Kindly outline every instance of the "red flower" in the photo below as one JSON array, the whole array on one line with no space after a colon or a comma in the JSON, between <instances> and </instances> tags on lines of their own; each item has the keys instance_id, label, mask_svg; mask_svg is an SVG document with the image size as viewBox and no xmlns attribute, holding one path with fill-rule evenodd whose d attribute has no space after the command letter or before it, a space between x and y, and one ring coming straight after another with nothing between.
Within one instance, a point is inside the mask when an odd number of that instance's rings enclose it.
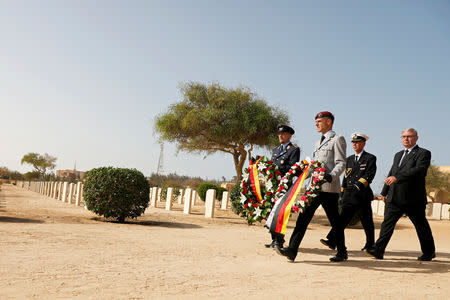
<instances>
[{"instance_id":1,"label":"red flower","mask_svg":"<svg viewBox=\"0 0 450 300\"><path fill-rule=\"evenodd\" d=\"M293 207L292 205L292 209L294 212L298 212L299 210L299 208L298 207L294 205Z\"/></svg>"},{"instance_id":2,"label":"red flower","mask_svg":"<svg viewBox=\"0 0 450 300\"><path fill-rule=\"evenodd\" d=\"M326 170L323 166L320 170L321 172L325 172Z\"/></svg>"},{"instance_id":3,"label":"red flower","mask_svg":"<svg viewBox=\"0 0 450 300\"><path fill-rule=\"evenodd\" d=\"M312 193L308 191L307 190L306 194L309 195Z\"/></svg>"},{"instance_id":4,"label":"red flower","mask_svg":"<svg viewBox=\"0 0 450 300\"><path fill-rule=\"evenodd\" d=\"M271 164L274 162L270 160L266 163Z\"/></svg>"},{"instance_id":5,"label":"red flower","mask_svg":"<svg viewBox=\"0 0 450 300\"><path fill-rule=\"evenodd\" d=\"M248 208L248 204L247 202L244 206L244 209L247 209Z\"/></svg>"},{"instance_id":6,"label":"red flower","mask_svg":"<svg viewBox=\"0 0 450 300\"><path fill-rule=\"evenodd\" d=\"M253 206L255 208L259 205L256 203L254 203Z\"/></svg>"},{"instance_id":7,"label":"red flower","mask_svg":"<svg viewBox=\"0 0 450 300\"><path fill-rule=\"evenodd\" d=\"M317 178L315 178L313 179L314 183L318 183L320 180Z\"/></svg>"},{"instance_id":8,"label":"red flower","mask_svg":"<svg viewBox=\"0 0 450 300\"><path fill-rule=\"evenodd\" d=\"M308 198L304 195L302 195L301 198L302 201L306 201L307 199Z\"/></svg>"}]
</instances>

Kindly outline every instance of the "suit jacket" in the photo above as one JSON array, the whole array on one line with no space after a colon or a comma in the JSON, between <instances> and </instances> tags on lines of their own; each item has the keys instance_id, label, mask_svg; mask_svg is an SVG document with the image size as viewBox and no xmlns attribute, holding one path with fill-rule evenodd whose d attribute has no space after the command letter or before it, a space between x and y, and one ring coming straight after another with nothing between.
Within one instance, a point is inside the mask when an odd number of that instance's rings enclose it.
<instances>
[{"instance_id":1,"label":"suit jacket","mask_svg":"<svg viewBox=\"0 0 450 300\"><path fill-rule=\"evenodd\" d=\"M343 136L337 134L332 130L331 133L324 139L321 144L320 139L315 143L315 149L313 155L313 160L321 161L325 163L326 172L332 176L332 182L330 183L327 182L322 185L322 191L332 193L340 193L340 181L339 176L344 172L346 160L346 142Z\"/></svg>"},{"instance_id":2,"label":"suit jacket","mask_svg":"<svg viewBox=\"0 0 450 300\"><path fill-rule=\"evenodd\" d=\"M393 164L389 172L388 176L394 176L397 178L398 182L389 186L385 184L382 190L381 194L386 197L386 201L394 203L398 206L403 207L418 207L422 209L427 203L425 183L425 179L431 159L431 153L429 150L416 146L403 160L401 165L398 166L404 152L403 150L395 154Z\"/></svg>"},{"instance_id":3,"label":"suit jacket","mask_svg":"<svg viewBox=\"0 0 450 300\"><path fill-rule=\"evenodd\" d=\"M346 163L346 168L342 185L342 190L344 193L343 202L358 204L364 201L368 201L369 202L373 200L373 192L370 186L370 184L375 176L377 168L376 165L376 156L365 151L363 151L360 156L357 163L355 160L355 154L348 157ZM353 188L356 190L349 192L345 191L351 189ZM356 184L357 188L354 187Z\"/></svg>"},{"instance_id":4,"label":"suit jacket","mask_svg":"<svg viewBox=\"0 0 450 300\"><path fill-rule=\"evenodd\" d=\"M283 176L289 171L292 166L300 160L300 148L296 145L290 142L289 142L284 151L282 145L281 145L273 149L272 157L272 161L277 165L279 170Z\"/></svg>"}]
</instances>

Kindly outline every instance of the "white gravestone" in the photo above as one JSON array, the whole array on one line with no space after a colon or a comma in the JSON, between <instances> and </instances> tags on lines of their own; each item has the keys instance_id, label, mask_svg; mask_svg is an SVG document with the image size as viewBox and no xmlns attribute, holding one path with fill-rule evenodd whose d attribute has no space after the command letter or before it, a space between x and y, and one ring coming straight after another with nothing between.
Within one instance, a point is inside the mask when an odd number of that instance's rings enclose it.
<instances>
[{"instance_id":1,"label":"white gravestone","mask_svg":"<svg viewBox=\"0 0 450 300\"><path fill-rule=\"evenodd\" d=\"M179 193L178 197L177 201L178 199L178 204L182 204L183 203L183 199L184 191L183 189L179 189Z\"/></svg>"},{"instance_id":2,"label":"white gravestone","mask_svg":"<svg viewBox=\"0 0 450 300\"><path fill-rule=\"evenodd\" d=\"M169 187L170 188L167 188L166 202L165 209L167 210L171 210L172 203L173 197L173 188Z\"/></svg>"},{"instance_id":3,"label":"white gravestone","mask_svg":"<svg viewBox=\"0 0 450 300\"><path fill-rule=\"evenodd\" d=\"M71 183L69 185L68 201L69 205L70 203L71 205L73 196L74 192L74 185L75 184Z\"/></svg>"},{"instance_id":4,"label":"white gravestone","mask_svg":"<svg viewBox=\"0 0 450 300\"><path fill-rule=\"evenodd\" d=\"M156 207L157 193L157 187L153 187L152 190L151 205L152 207Z\"/></svg>"},{"instance_id":5,"label":"white gravestone","mask_svg":"<svg viewBox=\"0 0 450 300\"><path fill-rule=\"evenodd\" d=\"M61 201L64 202L66 202L68 191L68 182L64 182L63 185L63 189Z\"/></svg>"},{"instance_id":6,"label":"white gravestone","mask_svg":"<svg viewBox=\"0 0 450 300\"><path fill-rule=\"evenodd\" d=\"M183 213L188 214L190 214L191 210L191 202L192 190L191 188L187 188L185 191L184 196L184 208Z\"/></svg>"},{"instance_id":7,"label":"white gravestone","mask_svg":"<svg viewBox=\"0 0 450 300\"><path fill-rule=\"evenodd\" d=\"M227 210L229 198L229 194L228 191L224 191L222 195L221 205L221 209L223 210Z\"/></svg>"},{"instance_id":8,"label":"white gravestone","mask_svg":"<svg viewBox=\"0 0 450 300\"><path fill-rule=\"evenodd\" d=\"M450 214L449 210L450 208L450 204L444 204L442 205L441 218L444 220L449 220L450 218Z\"/></svg>"},{"instance_id":9,"label":"white gravestone","mask_svg":"<svg viewBox=\"0 0 450 300\"><path fill-rule=\"evenodd\" d=\"M214 211L216 194L216 190L214 189L210 189L208 190L207 190L205 202L205 217L208 218L213 218L214 216Z\"/></svg>"},{"instance_id":10,"label":"white gravestone","mask_svg":"<svg viewBox=\"0 0 450 300\"><path fill-rule=\"evenodd\" d=\"M433 203L432 218L432 219L439 220L441 219L441 214L442 204L440 203Z\"/></svg>"},{"instance_id":11,"label":"white gravestone","mask_svg":"<svg viewBox=\"0 0 450 300\"><path fill-rule=\"evenodd\" d=\"M161 202L161 196L162 188L158 188L157 191L157 202Z\"/></svg>"},{"instance_id":12,"label":"white gravestone","mask_svg":"<svg viewBox=\"0 0 450 300\"><path fill-rule=\"evenodd\" d=\"M197 195L197 191L196 190L192 190L191 203L192 206L195 206L196 204Z\"/></svg>"},{"instance_id":13,"label":"white gravestone","mask_svg":"<svg viewBox=\"0 0 450 300\"><path fill-rule=\"evenodd\" d=\"M82 184L81 182L78 182L76 186L76 190L75 205L78 206L79 206L81 201L79 200L81 200Z\"/></svg>"},{"instance_id":14,"label":"white gravestone","mask_svg":"<svg viewBox=\"0 0 450 300\"><path fill-rule=\"evenodd\" d=\"M426 204L426 210L425 212L427 217L431 217L432 216L433 208L433 204L434 203L430 202Z\"/></svg>"}]
</instances>

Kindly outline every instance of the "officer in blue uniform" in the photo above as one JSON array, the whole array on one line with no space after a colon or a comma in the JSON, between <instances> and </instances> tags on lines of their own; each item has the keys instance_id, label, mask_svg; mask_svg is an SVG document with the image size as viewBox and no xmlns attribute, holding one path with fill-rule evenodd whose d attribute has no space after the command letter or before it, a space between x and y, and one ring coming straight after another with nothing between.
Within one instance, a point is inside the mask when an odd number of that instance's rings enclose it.
<instances>
[{"instance_id":1,"label":"officer in blue uniform","mask_svg":"<svg viewBox=\"0 0 450 300\"><path fill-rule=\"evenodd\" d=\"M300 160L300 148L294 144L290 141L292 136L295 132L293 128L287 125L278 125L277 130L278 138L281 145L273 149L272 157L271 160L277 165L282 177L289 171L292 166ZM283 247L284 241L284 235L281 234L271 233L272 237L272 243L264 245L268 248Z\"/></svg>"},{"instance_id":2,"label":"officer in blue uniform","mask_svg":"<svg viewBox=\"0 0 450 300\"><path fill-rule=\"evenodd\" d=\"M363 150L369 137L362 133L356 132L352 134L352 144L355 154L347 157L344 177L341 188L342 202L341 222L344 228L349 224L355 214L358 213L366 235L366 242L362 250L370 249L374 243L374 225L372 215L371 202L374 197L370 184L375 176L377 168L376 165L376 156L375 156ZM320 239L321 243L332 249L336 248L336 243L333 229L331 229L327 236L327 239Z\"/></svg>"}]
</instances>

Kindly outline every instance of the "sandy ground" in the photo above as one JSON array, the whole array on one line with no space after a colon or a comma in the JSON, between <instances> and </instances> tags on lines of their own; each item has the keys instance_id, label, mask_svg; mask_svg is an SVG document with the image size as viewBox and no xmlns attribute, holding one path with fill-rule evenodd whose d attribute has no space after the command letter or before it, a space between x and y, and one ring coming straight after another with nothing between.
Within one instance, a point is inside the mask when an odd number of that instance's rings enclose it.
<instances>
[{"instance_id":1,"label":"sandy ground","mask_svg":"<svg viewBox=\"0 0 450 300\"><path fill-rule=\"evenodd\" d=\"M90 299L133 299L177 298L199 299L214 298L259 299L448 299L450 292L450 221L430 221L437 248L437 258L431 262L418 262L417 257L420 253L418 239L409 219L401 219L386 252L384 260L373 260L359 250L364 243L364 231L359 227L345 230L349 252L349 261L331 264L328 260L334 253L320 244L319 239L325 236L330 227L322 210L316 213L303 242L295 263L290 263L270 249L264 248L263 244L269 241L269 233L261 226L247 226L245 221L229 211L218 211L214 219L203 218L204 206L195 206L193 215L183 215L181 206L175 205L173 212L164 211L164 202L149 210L137 220L124 224L109 222L84 209L8 185L2 185L0 193L0 299L56 299L67 298ZM376 218L377 237L382 218ZM293 220L288 231L288 238L293 228Z\"/></svg>"}]
</instances>

